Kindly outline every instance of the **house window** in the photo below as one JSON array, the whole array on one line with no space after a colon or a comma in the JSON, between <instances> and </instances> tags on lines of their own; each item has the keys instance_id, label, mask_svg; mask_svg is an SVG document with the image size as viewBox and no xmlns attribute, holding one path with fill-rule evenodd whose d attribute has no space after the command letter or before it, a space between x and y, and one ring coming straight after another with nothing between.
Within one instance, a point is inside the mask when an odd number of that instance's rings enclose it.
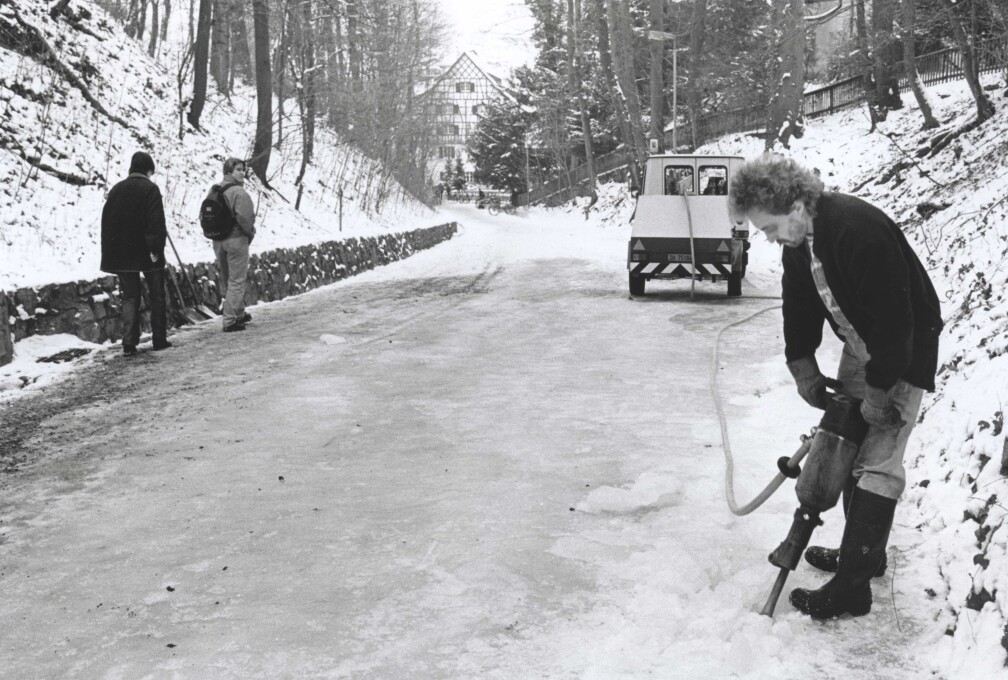
<instances>
[{"instance_id":1,"label":"house window","mask_svg":"<svg viewBox=\"0 0 1008 680\"><path fill-rule=\"evenodd\" d=\"M443 145L439 147L439 157L444 158L453 159L455 156L455 147L450 145Z\"/></svg>"},{"instance_id":2,"label":"house window","mask_svg":"<svg viewBox=\"0 0 1008 680\"><path fill-rule=\"evenodd\" d=\"M471 110L473 115L474 114L478 115L479 113L479 105L473 105Z\"/></svg>"},{"instance_id":3,"label":"house window","mask_svg":"<svg viewBox=\"0 0 1008 680\"><path fill-rule=\"evenodd\" d=\"M459 81L455 83L455 88L456 92L460 93L467 92L475 92L475 85L473 82L463 81Z\"/></svg>"},{"instance_id":4,"label":"house window","mask_svg":"<svg viewBox=\"0 0 1008 680\"><path fill-rule=\"evenodd\" d=\"M460 108L458 104L453 104L452 107L453 107L452 112L456 114L460 113Z\"/></svg>"}]
</instances>

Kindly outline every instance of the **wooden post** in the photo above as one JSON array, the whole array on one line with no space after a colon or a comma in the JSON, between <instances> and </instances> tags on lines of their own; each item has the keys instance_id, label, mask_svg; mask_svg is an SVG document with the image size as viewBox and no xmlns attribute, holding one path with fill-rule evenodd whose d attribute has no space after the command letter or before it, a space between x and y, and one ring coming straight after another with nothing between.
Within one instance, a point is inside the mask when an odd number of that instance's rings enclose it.
<instances>
[{"instance_id":1,"label":"wooden post","mask_svg":"<svg viewBox=\"0 0 1008 680\"><path fill-rule=\"evenodd\" d=\"M343 190L341 186L338 193L339 205L339 231L342 232L343 210Z\"/></svg>"}]
</instances>

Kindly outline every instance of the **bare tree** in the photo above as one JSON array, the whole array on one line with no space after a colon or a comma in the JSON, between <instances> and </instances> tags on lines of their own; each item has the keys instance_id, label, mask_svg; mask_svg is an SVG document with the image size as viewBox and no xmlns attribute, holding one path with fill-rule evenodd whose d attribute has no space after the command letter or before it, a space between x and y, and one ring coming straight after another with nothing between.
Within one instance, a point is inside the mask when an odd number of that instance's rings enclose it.
<instances>
[{"instance_id":1,"label":"bare tree","mask_svg":"<svg viewBox=\"0 0 1008 680\"><path fill-rule=\"evenodd\" d=\"M300 0L300 9L297 26L297 91L302 133L302 163L295 184L299 185L299 191L307 166L311 161L314 146L315 130L315 118L317 114L316 89L316 60L313 21L313 8L311 0Z\"/></svg>"},{"instance_id":2,"label":"bare tree","mask_svg":"<svg viewBox=\"0 0 1008 680\"><path fill-rule=\"evenodd\" d=\"M943 0L948 14L953 37L962 56L962 69L975 101L977 109L977 123L982 123L994 115L994 107L981 86L978 71L974 50L959 15L958 4L953 0Z\"/></svg>"},{"instance_id":3,"label":"bare tree","mask_svg":"<svg viewBox=\"0 0 1008 680\"><path fill-rule=\"evenodd\" d=\"M270 63L269 14L268 0L252 0L254 25L257 96L257 117L256 132L252 155L249 165L264 185L268 186L267 176L272 144L272 76Z\"/></svg>"},{"instance_id":4,"label":"bare tree","mask_svg":"<svg viewBox=\"0 0 1008 680\"><path fill-rule=\"evenodd\" d=\"M200 0L196 37L194 59L194 76L193 95L188 117L190 124L196 129L200 129L200 118L205 105L207 89L207 73L213 0Z\"/></svg>"},{"instance_id":5,"label":"bare tree","mask_svg":"<svg viewBox=\"0 0 1008 680\"><path fill-rule=\"evenodd\" d=\"M611 45L617 91L625 104L632 141L630 145L635 162L640 163L647 153L647 146L643 131L643 125L639 95L636 83L633 59L632 38L629 10L624 0L606 0L607 14L609 22Z\"/></svg>"},{"instance_id":6,"label":"bare tree","mask_svg":"<svg viewBox=\"0 0 1008 680\"><path fill-rule=\"evenodd\" d=\"M924 87L923 81L916 67L915 40L914 30L916 21L916 0L901 0L902 8L902 19L901 23L903 50L903 67L920 111L924 119L923 129L931 129L937 127L939 124L934 115Z\"/></svg>"},{"instance_id":7,"label":"bare tree","mask_svg":"<svg viewBox=\"0 0 1008 680\"><path fill-rule=\"evenodd\" d=\"M768 151L772 149L779 140L784 147L788 149L791 136L799 138L804 134L804 123L801 109L805 78L804 74L805 62L804 55L806 36L804 17L804 0L773 0L772 11L772 27L777 53L770 67L768 114L765 147Z\"/></svg>"},{"instance_id":8,"label":"bare tree","mask_svg":"<svg viewBox=\"0 0 1008 680\"><path fill-rule=\"evenodd\" d=\"M687 105L689 110L692 145L694 149L702 142L702 132L699 128L703 113L702 108L702 101L704 85L704 46L707 32L706 27L707 0L695 0L690 26L689 51L689 79L687 83L686 92Z\"/></svg>"},{"instance_id":9,"label":"bare tree","mask_svg":"<svg viewBox=\"0 0 1008 680\"><path fill-rule=\"evenodd\" d=\"M894 37L895 0L872 0L872 51L876 97L879 107L891 110L902 109L902 102L899 92L897 68L901 57L899 43Z\"/></svg>"},{"instance_id":10,"label":"bare tree","mask_svg":"<svg viewBox=\"0 0 1008 680\"><path fill-rule=\"evenodd\" d=\"M567 0L568 18L568 38L572 56L569 67L569 84L577 99L580 116L585 157L588 169L589 188L592 206L598 199L596 187L598 182L595 168L591 126L582 80L581 69L582 51L579 44L579 36L581 5L581 0Z\"/></svg>"},{"instance_id":11,"label":"bare tree","mask_svg":"<svg viewBox=\"0 0 1008 680\"><path fill-rule=\"evenodd\" d=\"M148 55L155 58L160 33L159 30L159 8L157 0L150 0L151 4L151 29L148 47Z\"/></svg>"},{"instance_id":12,"label":"bare tree","mask_svg":"<svg viewBox=\"0 0 1008 680\"><path fill-rule=\"evenodd\" d=\"M868 31L864 0L854 0L855 20L855 31L859 56L859 60L862 65L862 84L865 94L866 102L871 124L870 131L875 131L878 121L885 120L885 111L878 106L877 91L874 85L873 60L869 47Z\"/></svg>"},{"instance_id":13,"label":"bare tree","mask_svg":"<svg viewBox=\"0 0 1008 680\"><path fill-rule=\"evenodd\" d=\"M626 148L631 151L629 169L633 188L640 187L641 183L639 160L633 152L633 139L626 108L626 103L620 91L615 75L611 55L607 14L599 12L597 21L601 72L606 84L605 88L611 99L614 113L619 125L622 141Z\"/></svg>"},{"instance_id":14,"label":"bare tree","mask_svg":"<svg viewBox=\"0 0 1008 680\"><path fill-rule=\"evenodd\" d=\"M230 95L230 53L231 49L230 40L231 6L230 0L213 0L213 17L211 33L210 66L210 72L216 83L219 92L226 95Z\"/></svg>"}]
</instances>

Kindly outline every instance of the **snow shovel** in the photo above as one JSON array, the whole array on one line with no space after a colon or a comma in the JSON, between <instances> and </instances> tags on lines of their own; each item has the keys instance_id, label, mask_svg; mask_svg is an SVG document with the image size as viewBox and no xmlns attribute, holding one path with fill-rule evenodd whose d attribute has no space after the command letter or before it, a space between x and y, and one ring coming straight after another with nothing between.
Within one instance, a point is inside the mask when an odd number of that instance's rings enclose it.
<instances>
[{"instance_id":1,"label":"snow shovel","mask_svg":"<svg viewBox=\"0 0 1008 680\"><path fill-rule=\"evenodd\" d=\"M181 310L181 316L189 323L196 324L206 320L204 316L191 307L183 307ZM183 306L185 303L177 281L173 273L169 273L168 278L180 302Z\"/></svg>"},{"instance_id":2,"label":"snow shovel","mask_svg":"<svg viewBox=\"0 0 1008 680\"><path fill-rule=\"evenodd\" d=\"M190 314L200 317L198 321L209 319L217 318L217 314L204 304L202 304L194 286L186 271L179 255L170 236L171 235L167 235L168 241L179 263L181 273L196 303L195 307L184 307L183 314L192 321Z\"/></svg>"}]
</instances>

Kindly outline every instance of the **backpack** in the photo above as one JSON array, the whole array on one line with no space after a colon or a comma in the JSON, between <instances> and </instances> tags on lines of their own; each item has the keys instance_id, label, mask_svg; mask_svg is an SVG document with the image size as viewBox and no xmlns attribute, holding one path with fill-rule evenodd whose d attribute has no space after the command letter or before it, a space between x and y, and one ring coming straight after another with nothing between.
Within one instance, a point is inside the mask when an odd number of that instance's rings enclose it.
<instances>
[{"instance_id":1,"label":"backpack","mask_svg":"<svg viewBox=\"0 0 1008 680\"><path fill-rule=\"evenodd\" d=\"M221 240L227 237L231 232L235 223L231 210L224 199L224 190L218 185L214 185L206 199L201 203L199 221L205 237L214 240Z\"/></svg>"}]
</instances>

